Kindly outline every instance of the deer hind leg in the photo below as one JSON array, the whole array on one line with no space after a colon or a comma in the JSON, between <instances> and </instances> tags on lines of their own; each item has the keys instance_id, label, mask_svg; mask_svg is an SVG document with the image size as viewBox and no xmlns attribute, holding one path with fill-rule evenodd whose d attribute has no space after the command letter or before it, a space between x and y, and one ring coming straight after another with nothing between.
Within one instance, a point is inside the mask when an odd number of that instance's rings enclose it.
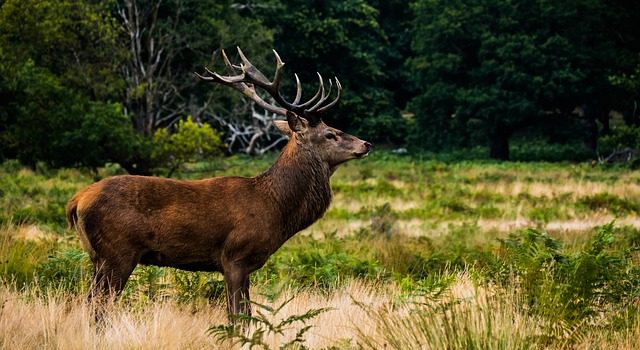
<instances>
[{"instance_id":1,"label":"deer hind leg","mask_svg":"<svg viewBox=\"0 0 640 350\"><path fill-rule=\"evenodd\" d=\"M94 262L94 275L89 292L88 299L92 300L96 298L108 299L109 298L114 299L118 297L138 262L133 258L121 258L112 260L98 259Z\"/></svg>"},{"instance_id":2,"label":"deer hind leg","mask_svg":"<svg viewBox=\"0 0 640 350\"><path fill-rule=\"evenodd\" d=\"M230 269L225 269L224 276L227 294L227 305L229 320L232 325L236 320L236 315L240 315L251 316L251 308L249 290L249 273L239 268L234 267Z\"/></svg>"},{"instance_id":3,"label":"deer hind leg","mask_svg":"<svg viewBox=\"0 0 640 350\"><path fill-rule=\"evenodd\" d=\"M108 305L116 300L122 291L127 281L137 264L136 259L124 259L123 258L110 260L104 259L97 259L93 261L94 267L94 275L87 297L87 301L91 304L96 325L101 329L104 327L104 322L108 309Z\"/></svg>"}]
</instances>

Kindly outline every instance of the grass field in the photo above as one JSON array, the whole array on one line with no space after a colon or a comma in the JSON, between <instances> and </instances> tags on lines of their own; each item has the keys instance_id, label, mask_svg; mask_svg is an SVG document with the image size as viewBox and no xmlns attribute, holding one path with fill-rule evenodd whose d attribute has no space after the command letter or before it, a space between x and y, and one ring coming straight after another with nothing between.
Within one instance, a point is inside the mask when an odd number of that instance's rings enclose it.
<instances>
[{"instance_id":1,"label":"grass field","mask_svg":"<svg viewBox=\"0 0 640 350\"><path fill-rule=\"evenodd\" d=\"M11 161L0 165L0 347L8 349L136 349L239 348L242 342L259 348L364 349L527 349L531 348L632 349L639 347L640 257L640 173L622 168L607 169L587 164L463 162L445 162L377 152L365 160L345 164L332 178L334 201L323 219L290 240L252 278L252 294L256 302L249 332L240 334L226 327L223 280L219 274L195 273L152 267L137 267L120 301L111 306L104 330L93 326L90 306L83 302L92 268L74 233L66 229L63 206L73 193L98 178L119 173L116 167L106 167L97 174L75 170L28 170ZM223 175L254 175L268 167L274 159L272 155L263 159L231 158L213 163L192 165L181 177L194 178Z\"/></svg>"}]
</instances>

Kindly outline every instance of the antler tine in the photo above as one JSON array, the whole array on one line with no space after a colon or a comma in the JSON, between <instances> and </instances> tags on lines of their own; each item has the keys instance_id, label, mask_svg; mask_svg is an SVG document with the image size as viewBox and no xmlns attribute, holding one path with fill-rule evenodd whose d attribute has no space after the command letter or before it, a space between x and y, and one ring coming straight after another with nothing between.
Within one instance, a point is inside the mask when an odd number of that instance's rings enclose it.
<instances>
[{"instance_id":1,"label":"antler tine","mask_svg":"<svg viewBox=\"0 0 640 350\"><path fill-rule=\"evenodd\" d=\"M194 73L198 78L202 80L209 81L216 80L213 77L200 75L199 73L195 72ZM208 68L205 67L205 70L208 71L209 71Z\"/></svg>"},{"instance_id":2,"label":"antler tine","mask_svg":"<svg viewBox=\"0 0 640 350\"><path fill-rule=\"evenodd\" d=\"M239 47L237 47L237 50L242 62L241 65L242 70L247 77L250 79L245 82L256 83L257 85L269 90L268 88L271 84L261 71L259 71L245 56Z\"/></svg>"},{"instance_id":3,"label":"antler tine","mask_svg":"<svg viewBox=\"0 0 640 350\"><path fill-rule=\"evenodd\" d=\"M205 71L210 75L204 76L196 72L194 74L199 78L203 80L219 83L230 87L240 92L256 103L262 108L276 114L286 115L287 110L284 108L272 105L263 100L256 92L254 87L247 78L244 69L242 73L234 76L222 76L206 67L205 66ZM222 53L223 59L228 69L234 70L223 49ZM248 62L247 58L243 59Z\"/></svg>"},{"instance_id":4,"label":"antler tine","mask_svg":"<svg viewBox=\"0 0 640 350\"><path fill-rule=\"evenodd\" d=\"M221 50L221 55L223 59L223 61L229 72L236 74L236 68L240 68L241 67L234 66L229 60L224 49Z\"/></svg>"},{"instance_id":5,"label":"antler tine","mask_svg":"<svg viewBox=\"0 0 640 350\"><path fill-rule=\"evenodd\" d=\"M279 55L275 49L273 50L272 50L275 56L276 60L276 69L274 74L274 78L271 84L271 85L275 87L276 92L279 92L279 87L282 69L283 68L285 64L281 59Z\"/></svg>"},{"instance_id":6,"label":"antler tine","mask_svg":"<svg viewBox=\"0 0 640 350\"><path fill-rule=\"evenodd\" d=\"M296 106L289 103L280 95L279 87L282 69L285 63L281 59L275 50L273 50L276 60L276 69L273 81L269 81L264 74L255 67L244 55L238 46L238 52L242 62L242 69L248 79L243 80L248 83L252 83L266 90L275 100L279 104L290 110L296 111Z\"/></svg>"},{"instance_id":7,"label":"antler tine","mask_svg":"<svg viewBox=\"0 0 640 350\"><path fill-rule=\"evenodd\" d=\"M324 90L324 84L322 76L317 71L317 73L319 80L319 84L318 89L312 98L306 102L302 104L296 106L298 109L304 113L305 109L316 102L321 96Z\"/></svg>"},{"instance_id":8,"label":"antler tine","mask_svg":"<svg viewBox=\"0 0 640 350\"><path fill-rule=\"evenodd\" d=\"M333 101L326 105L318 109L316 112L321 114L325 112L330 108L334 106L338 101L340 99L341 95L342 86L337 77L334 77L336 82L337 91L337 95L335 99Z\"/></svg>"},{"instance_id":9,"label":"antler tine","mask_svg":"<svg viewBox=\"0 0 640 350\"><path fill-rule=\"evenodd\" d=\"M241 76L237 76L223 77L212 71L207 67L205 67L205 71L210 75L206 76L202 75L196 72L194 72L195 75L202 80L209 81L217 82L222 84L229 85L233 83L239 79L241 79Z\"/></svg>"},{"instance_id":10,"label":"antler tine","mask_svg":"<svg viewBox=\"0 0 640 350\"><path fill-rule=\"evenodd\" d=\"M296 106L299 102L301 98L302 94L302 90L300 81L298 76L297 73L294 73L294 74L296 81L297 90L296 91L296 96L292 104Z\"/></svg>"},{"instance_id":11,"label":"antler tine","mask_svg":"<svg viewBox=\"0 0 640 350\"><path fill-rule=\"evenodd\" d=\"M322 96L320 100L313 106L305 111L308 113L312 113L314 112L324 104L330 96L333 84L332 80L330 78L329 83L329 88L327 93L325 95L324 88L322 90Z\"/></svg>"},{"instance_id":12,"label":"antler tine","mask_svg":"<svg viewBox=\"0 0 640 350\"><path fill-rule=\"evenodd\" d=\"M206 76L195 73L202 80L220 83L239 91L265 109L271 112L284 115L290 110L306 117L313 123L320 121L318 114L322 113L337 103L341 93L341 86L336 77L337 97L330 103L326 104L332 92L333 80L329 79L329 88L326 92L322 76L318 72L319 86L317 91L311 99L303 103L299 103L302 97L302 86L299 77L295 73L296 85L296 94L293 103L288 103L280 93L279 88L282 75L282 69L285 64L275 50L273 50L276 61L276 68L272 82L247 59L242 51L238 46L237 51L241 61L240 66L232 65L223 49L221 53L225 65L232 75L223 76L205 67ZM281 107L270 104L263 100L256 92L256 85L270 94ZM237 73L236 68L241 70L240 74Z\"/></svg>"}]
</instances>

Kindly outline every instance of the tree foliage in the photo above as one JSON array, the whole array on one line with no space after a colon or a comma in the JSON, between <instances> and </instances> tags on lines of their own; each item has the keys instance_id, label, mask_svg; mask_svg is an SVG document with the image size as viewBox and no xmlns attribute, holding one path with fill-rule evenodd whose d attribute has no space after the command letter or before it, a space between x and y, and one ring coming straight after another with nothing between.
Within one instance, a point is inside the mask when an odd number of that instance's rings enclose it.
<instances>
[{"instance_id":1,"label":"tree foliage","mask_svg":"<svg viewBox=\"0 0 640 350\"><path fill-rule=\"evenodd\" d=\"M418 149L438 150L487 145L493 158L508 159L511 139L567 149L576 145L595 154L598 140L614 140L617 127L640 128L639 98L640 3L617 0L580 0L571 3L515 0L415 0L411 2L370 0L320 1L282 0L237 1L233 0L0 0L0 158L16 158L31 166L42 161L50 165L96 167L115 161L129 172L147 174L153 169L172 166L158 163L163 146L154 143L154 135L176 133L176 124L190 114L195 122L243 133L256 129L256 108L230 89L214 84L200 84L193 74L208 66L221 72L221 64L213 60L219 50L241 46L251 61L268 75L274 71L273 47L286 62L283 93L291 98L294 88L293 72L300 76L307 99L317 90L317 71L327 79L337 75L344 88L340 106L326 118L328 123L376 143L414 146ZM253 146L256 137L270 134L263 124L249 138Z\"/></svg>"},{"instance_id":2,"label":"tree foliage","mask_svg":"<svg viewBox=\"0 0 640 350\"><path fill-rule=\"evenodd\" d=\"M412 108L416 111L418 128L414 132L414 139L437 148L453 145L470 145L483 137L489 145L492 158L508 159L508 141L515 133L533 125L554 124L556 128L567 124L577 106L583 106L585 128L575 124L573 128L586 138L594 137L595 120L607 116L616 92L608 80L609 75L624 68L625 58L634 53L617 48L618 41L606 29L615 16L602 1L589 0L567 3L557 3L545 1L465 1L422 0L415 3L414 36L412 46L415 52L409 63L415 74L420 91L412 102ZM618 61L603 65L605 57L621 56Z\"/></svg>"},{"instance_id":3,"label":"tree foliage","mask_svg":"<svg viewBox=\"0 0 640 350\"><path fill-rule=\"evenodd\" d=\"M189 112L201 117L204 109L211 106L215 90L197 86L192 72L202 69L215 49L240 41L266 52L271 45L271 34L259 22L246 20L226 2L178 0L168 1L19 1L9 0L0 3L0 100L0 153L5 158L17 158L27 164L43 161L52 166L81 166L96 167L108 162L117 162L131 173L149 174L154 167L160 166L154 150L153 136L159 128L169 127ZM234 31L231 26L242 26L249 31Z\"/></svg>"},{"instance_id":4,"label":"tree foliage","mask_svg":"<svg viewBox=\"0 0 640 350\"><path fill-rule=\"evenodd\" d=\"M316 72L322 73L326 77L337 76L344 87L344 93L338 111L327 117L328 123L335 126L355 133L364 138L388 141L401 141L403 134L399 116L399 110L394 104L392 92L385 87L387 77L383 61L388 40L378 21L380 14L378 9L365 0L343 0L320 1L283 0L274 3L262 10L265 23L270 27L275 28L274 41L276 49L285 60L289 74L296 71L305 85L308 97L316 90L317 79Z\"/></svg>"},{"instance_id":5,"label":"tree foliage","mask_svg":"<svg viewBox=\"0 0 640 350\"><path fill-rule=\"evenodd\" d=\"M128 124L119 115L120 108L118 103L109 102L123 84L117 73L117 65L120 52L117 40L117 30L115 24L106 17L103 6L89 2L73 1L22 1L6 0L0 8L0 98L3 106L0 110L0 150L4 157L16 157L29 165L41 160L55 166L98 166L129 153L120 146L135 143L129 138L135 136L128 132Z\"/></svg>"}]
</instances>

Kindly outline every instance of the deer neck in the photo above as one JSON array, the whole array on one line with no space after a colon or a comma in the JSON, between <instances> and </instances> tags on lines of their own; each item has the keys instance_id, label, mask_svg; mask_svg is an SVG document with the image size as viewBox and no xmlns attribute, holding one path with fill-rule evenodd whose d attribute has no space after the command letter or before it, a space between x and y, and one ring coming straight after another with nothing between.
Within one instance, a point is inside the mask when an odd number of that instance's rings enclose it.
<instances>
[{"instance_id":1,"label":"deer neck","mask_svg":"<svg viewBox=\"0 0 640 350\"><path fill-rule=\"evenodd\" d=\"M271 168L257 177L257 181L269 195L275 205L282 220L282 226L284 230L285 240L301 230L309 226L323 215L331 201L330 177L333 172L329 165L312 152L296 146L294 142L289 142L277 160Z\"/></svg>"}]
</instances>

